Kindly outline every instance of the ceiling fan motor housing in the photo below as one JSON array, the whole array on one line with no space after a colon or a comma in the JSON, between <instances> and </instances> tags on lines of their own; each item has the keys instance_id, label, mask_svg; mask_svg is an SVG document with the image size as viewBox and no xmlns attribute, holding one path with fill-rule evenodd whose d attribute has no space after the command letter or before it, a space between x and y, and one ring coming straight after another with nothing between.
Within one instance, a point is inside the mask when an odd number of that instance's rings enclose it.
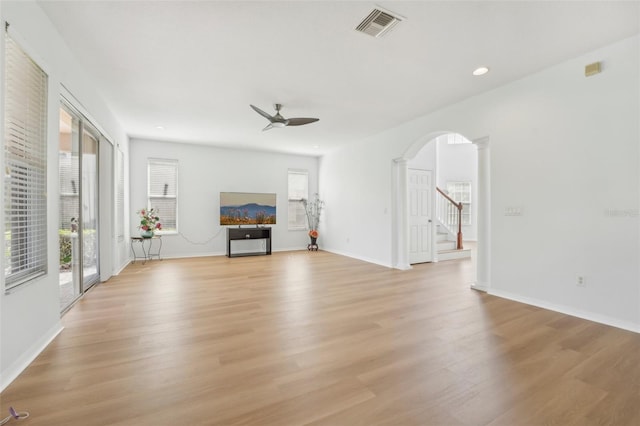
<instances>
[{"instance_id":1,"label":"ceiling fan motor housing","mask_svg":"<svg viewBox=\"0 0 640 426\"><path fill-rule=\"evenodd\" d=\"M280 109L282 108L282 104L275 103L274 108L276 109L276 113L273 117L259 108L252 105L250 105L252 109L264 117L268 120L270 124L262 130L268 130L274 127L282 128L288 126L298 126L315 122L320 120L316 118L295 118L287 119L283 117L280 113Z\"/></svg>"}]
</instances>

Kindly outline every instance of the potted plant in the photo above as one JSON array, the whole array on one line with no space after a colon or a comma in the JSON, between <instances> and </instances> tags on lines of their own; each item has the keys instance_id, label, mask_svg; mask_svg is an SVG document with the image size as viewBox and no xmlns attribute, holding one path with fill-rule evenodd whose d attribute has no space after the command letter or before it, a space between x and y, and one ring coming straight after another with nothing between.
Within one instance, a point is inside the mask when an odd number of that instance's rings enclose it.
<instances>
[{"instance_id":1,"label":"potted plant","mask_svg":"<svg viewBox=\"0 0 640 426\"><path fill-rule=\"evenodd\" d=\"M310 238L311 242L312 245L316 245L318 235L319 235L317 230L313 229L311 230L309 230L308 234Z\"/></svg>"},{"instance_id":2,"label":"potted plant","mask_svg":"<svg viewBox=\"0 0 640 426\"><path fill-rule=\"evenodd\" d=\"M140 225L137 227L140 229L140 233L143 238L149 238L153 237L156 230L161 230L162 226L154 208L149 209L140 209L137 213L140 219Z\"/></svg>"},{"instance_id":3,"label":"potted plant","mask_svg":"<svg viewBox=\"0 0 640 426\"><path fill-rule=\"evenodd\" d=\"M302 199L301 202L303 203L308 222L309 230L308 236L310 237L311 243L308 248L313 246L317 251L317 244L319 220L324 203L320 198L317 192L312 200Z\"/></svg>"}]
</instances>

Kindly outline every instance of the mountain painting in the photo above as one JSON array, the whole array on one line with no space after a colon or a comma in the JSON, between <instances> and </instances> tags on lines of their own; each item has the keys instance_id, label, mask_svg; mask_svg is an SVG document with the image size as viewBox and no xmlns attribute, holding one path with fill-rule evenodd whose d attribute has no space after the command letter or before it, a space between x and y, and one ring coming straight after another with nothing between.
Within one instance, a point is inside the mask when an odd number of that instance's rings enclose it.
<instances>
[{"instance_id":1,"label":"mountain painting","mask_svg":"<svg viewBox=\"0 0 640 426\"><path fill-rule=\"evenodd\" d=\"M276 224L276 193L250 193L228 192L220 192L220 225L243 225Z\"/></svg>"}]
</instances>

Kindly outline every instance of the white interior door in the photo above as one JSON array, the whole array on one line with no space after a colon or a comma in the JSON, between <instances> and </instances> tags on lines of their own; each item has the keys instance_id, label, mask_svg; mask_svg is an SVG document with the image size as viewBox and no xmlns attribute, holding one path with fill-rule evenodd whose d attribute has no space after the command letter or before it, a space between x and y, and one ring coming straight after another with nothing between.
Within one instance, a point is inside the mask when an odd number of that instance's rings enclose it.
<instances>
[{"instance_id":1,"label":"white interior door","mask_svg":"<svg viewBox=\"0 0 640 426\"><path fill-rule=\"evenodd\" d=\"M433 174L430 170L408 169L408 182L409 226L409 264L428 262L433 261L432 238L433 227L432 218L432 198Z\"/></svg>"}]
</instances>

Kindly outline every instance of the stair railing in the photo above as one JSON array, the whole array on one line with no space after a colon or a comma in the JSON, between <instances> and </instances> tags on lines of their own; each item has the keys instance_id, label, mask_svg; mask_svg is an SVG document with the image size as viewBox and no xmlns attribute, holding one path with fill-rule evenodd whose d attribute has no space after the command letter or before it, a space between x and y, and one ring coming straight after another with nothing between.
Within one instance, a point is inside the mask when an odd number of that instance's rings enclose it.
<instances>
[{"instance_id":1,"label":"stair railing","mask_svg":"<svg viewBox=\"0 0 640 426\"><path fill-rule=\"evenodd\" d=\"M463 204L457 202L442 190L440 188L436 187L437 192L439 195L436 200L438 221L439 220L452 234L457 226L457 235L456 248L459 250L463 249L462 238L462 216Z\"/></svg>"}]
</instances>

